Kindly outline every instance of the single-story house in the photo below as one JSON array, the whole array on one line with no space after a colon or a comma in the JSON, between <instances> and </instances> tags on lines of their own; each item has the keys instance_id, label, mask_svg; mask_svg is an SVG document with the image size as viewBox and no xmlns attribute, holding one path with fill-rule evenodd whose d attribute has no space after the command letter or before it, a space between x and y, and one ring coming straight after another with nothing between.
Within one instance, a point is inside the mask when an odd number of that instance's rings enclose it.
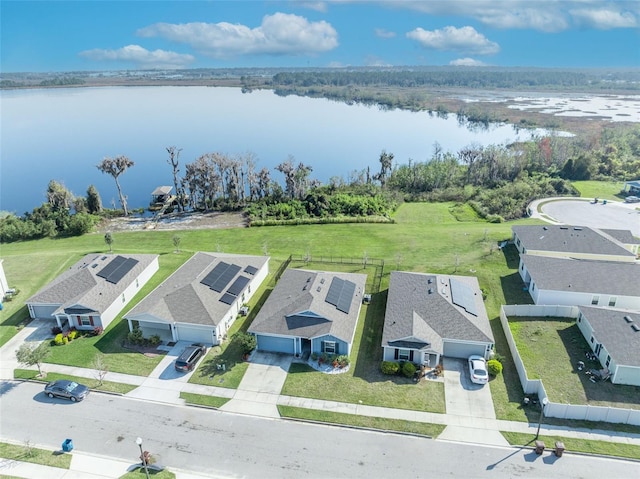
<instances>
[{"instance_id":1,"label":"single-story house","mask_svg":"<svg viewBox=\"0 0 640 479\"><path fill-rule=\"evenodd\" d=\"M152 254L89 254L28 299L26 303L31 318L55 320L58 327L62 328L68 325L79 330L92 330L97 327L106 328L128 303L148 281L159 268L158 255Z\"/></svg>"},{"instance_id":2,"label":"single-story house","mask_svg":"<svg viewBox=\"0 0 640 479\"><path fill-rule=\"evenodd\" d=\"M519 273L526 285L535 304L543 305L602 306L640 311L640 263L616 262L555 258L525 254L520 256Z\"/></svg>"},{"instance_id":3,"label":"single-story house","mask_svg":"<svg viewBox=\"0 0 640 479\"><path fill-rule=\"evenodd\" d=\"M154 290L123 316L128 322L130 331L137 327L141 329L144 337L158 335L164 341L168 342L181 340L216 345L221 343L225 338L228 330L237 317L242 307L254 294L268 275L269 257L218 253L197 252Z\"/></svg>"},{"instance_id":4,"label":"single-story house","mask_svg":"<svg viewBox=\"0 0 640 479\"><path fill-rule=\"evenodd\" d=\"M417 364L429 365L433 367L439 363L441 356L457 358L466 358L475 354L488 358L494 346L494 338L484 304L482 293L476 277L433 274L395 271L391 272L382 339L383 361L410 361Z\"/></svg>"},{"instance_id":5,"label":"single-story house","mask_svg":"<svg viewBox=\"0 0 640 479\"><path fill-rule=\"evenodd\" d=\"M601 230L589 227L558 225L521 225L512 227L512 239L520 254L595 260L635 262L640 240L635 239L629 230Z\"/></svg>"},{"instance_id":6,"label":"single-story house","mask_svg":"<svg viewBox=\"0 0 640 479\"><path fill-rule=\"evenodd\" d=\"M611 383L640 386L640 334L640 313L615 309L580 306L577 321L578 327L603 366L609 370Z\"/></svg>"},{"instance_id":7,"label":"single-story house","mask_svg":"<svg viewBox=\"0 0 640 479\"><path fill-rule=\"evenodd\" d=\"M258 351L278 352L296 355L305 355L311 353L345 355L350 355L367 279L366 274L329 272L298 269L286 269L274 289L247 331L256 336Z\"/></svg>"}]
</instances>

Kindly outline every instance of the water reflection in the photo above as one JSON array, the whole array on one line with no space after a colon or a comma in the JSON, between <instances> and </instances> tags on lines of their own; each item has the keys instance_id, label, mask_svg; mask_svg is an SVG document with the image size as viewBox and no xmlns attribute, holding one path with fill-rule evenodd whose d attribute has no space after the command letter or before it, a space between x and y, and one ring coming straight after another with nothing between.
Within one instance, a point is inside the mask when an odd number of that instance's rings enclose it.
<instances>
[{"instance_id":1,"label":"water reflection","mask_svg":"<svg viewBox=\"0 0 640 479\"><path fill-rule=\"evenodd\" d=\"M334 176L346 177L370 167L373 172L380 170L379 157L382 150L393 153L398 164L430 160L435 142L445 151L455 152L468 145L508 144L518 139L526 139L539 132L519 131L508 125L479 126L474 122L461 122L442 111L433 114L294 96L279 96L270 91L260 90L246 94L239 88L181 87L111 87L95 88L0 91L2 129L0 133L2 172L0 180L0 209L23 213L44 202L46 186L51 179L61 182L75 194L84 196L90 184L97 188L106 206L118 201L114 179L100 173L96 166L105 156L127 155L136 164L119 178L131 208L148 206L151 192L158 186L172 184L172 168L167 163L166 147L174 145L182 149L180 173L184 175L184 166L205 153L220 152L231 156L252 153L256 156L256 169L269 168L273 177L282 183L282 175L273 169L290 156L313 168L312 177L326 183Z\"/></svg>"}]
</instances>

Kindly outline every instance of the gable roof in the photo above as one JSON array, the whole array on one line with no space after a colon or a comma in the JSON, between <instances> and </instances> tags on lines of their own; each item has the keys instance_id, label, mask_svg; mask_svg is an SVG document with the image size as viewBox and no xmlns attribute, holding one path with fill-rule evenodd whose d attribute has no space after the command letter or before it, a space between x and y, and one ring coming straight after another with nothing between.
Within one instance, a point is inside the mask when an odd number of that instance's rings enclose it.
<instances>
[{"instance_id":1,"label":"gable roof","mask_svg":"<svg viewBox=\"0 0 640 479\"><path fill-rule=\"evenodd\" d=\"M638 332L630 326L635 323L640 328L640 313L606 308L579 306L580 310L591 326L595 335L600 343L604 344L608 352L618 365L640 367L640 329ZM624 318L630 318L630 322Z\"/></svg>"},{"instance_id":2,"label":"gable roof","mask_svg":"<svg viewBox=\"0 0 640 479\"><path fill-rule=\"evenodd\" d=\"M640 263L619 262L556 258L525 254L520 257L530 275L538 288L542 290L575 292L629 296L640 296Z\"/></svg>"},{"instance_id":3,"label":"gable roof","mask_svg":"<svg viewBox=\"0 0 640 479\"><path fill-rule=\"evenodd\" d=\"M144 319L170 323L176 322L216 326L228 312L231 306L221 300L238 278L243 277L250 279L237 284L244 284L234 296L240 298L242 293L249 285L254 275L244 270L258 271L269 261L269 257L262 256L235 255L220 253L197 252L132 309L123 316L127 319ZM217 291L201 281L217 267L233 265L238 266L230 270L226 283Z\"/></svg>"},{"instance_id":4,"label":"gable roof","mask_svg":"<svg viewBox=\"0 0 640 479\"><path fill-rule=\"evenodd\" d=\"M593 228L577 226L555 225L520 225L512 227L512 231L517 235L526 251L544 251L564 253L568 256L572 254L611 255L635 258L635 254L628 250L618 238L627 238L626 234L633 238L631 231L619 230L600 230ZM635 244L635 242L628 242L627 244Z\"/></svg>"},{"instance_id":5,"label":"gable roof","mask_svg":"<svg viewBox=\"0 0 640 479\"><path fill-rule=\"evenodd\" d=\"M34 304L61 305L54 313L80 314L93 313L100 314L118 298L126 289L153 261L157 260L158 255L148 254L117 255L113 254L89 254L83 258L27 300L26 304Z\"/></svg>"},{"instance_id":6,"label":"gable roof","mask_svg":"<svg viewBox=\"0 0 640 479\"><path fill-rule=\"evenodd\" d=\"M367 277L365 274L314 271L299 269L287 269L262 307L248 330L252 333L262 333L311 339L325 335L331 335L348 343L352 342L360 310ZM352 283L354 287L352 292L347 288L339 302L335 300L332 296L340 280Z\"/></svg>"},{"instance_id":7,"label":"gable roof","mask_svg":"<svg viewBox=\"0 0 640 479\"><path fill-rule=\"evenodd\" d=\"M604 229L600 229L600 231L612 237L616 240L625 245L636 245L640 244L640 239L633 236L633 233L629 230Z\"/></svg>"},{"instance_id":8,"label":"gable roof","mask_svg":"<svg viewBox=\"0 0 640 479\"><path fill-rule=\"evenodd\" d=\"M393 271L390 278L382 341L382 346L397 347L411 347L410 343L419 344L420 340L423 345L414 349L430 349L442 352L443 340L456 340L494 343L493 336L477 279L474 277L441 275ZM457 289L451 289L452 281Z\"/></svg>"}]
</instances>

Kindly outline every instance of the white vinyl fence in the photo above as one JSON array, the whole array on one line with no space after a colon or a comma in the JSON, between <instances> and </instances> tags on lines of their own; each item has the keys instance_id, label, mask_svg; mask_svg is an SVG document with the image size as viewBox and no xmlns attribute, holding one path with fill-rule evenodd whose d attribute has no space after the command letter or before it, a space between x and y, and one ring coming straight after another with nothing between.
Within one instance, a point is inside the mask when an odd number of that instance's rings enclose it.
<instances>
[{"instance_id":1,"label":"white vinyl fence","mask_svg":"<svg viewBox=\"0 0 640 479\"><path fill-rule=\"evenodd\" d=\"M508 316L552 317L577 318L579 310L576 306L521 305L520 305L502 305L500 313L500 319L518 374L521 384L525 394L537 394L541 402L546 398L548 402L544 409L544 416L567 419L621 423L636 425L640 425L640 410L584 405L561 404L552 402L548 397L542 381L538 379L529 379L508 324Z\"/></svg>"}]
</instances>

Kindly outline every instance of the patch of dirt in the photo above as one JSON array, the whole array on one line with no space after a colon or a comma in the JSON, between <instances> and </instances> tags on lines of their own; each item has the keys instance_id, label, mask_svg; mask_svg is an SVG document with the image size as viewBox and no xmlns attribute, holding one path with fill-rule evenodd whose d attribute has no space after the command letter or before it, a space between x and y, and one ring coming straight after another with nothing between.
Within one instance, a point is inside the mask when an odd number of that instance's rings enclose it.
<instances>
[{"instance_id":1,"label":"patch of dirt","mask_svg":"<svg viewBox=\"0 0 640 479\"><path fill-rule=\"evenodd\" d=\"M100 232L129 231L174 230L214 229L227 228L241 228L249 226L246 216L242 213L214 212L203 213L199 212L191 212L189 213L174 213L163 215L157 219L153 217L127 217L115 218L104 223L100 228Z\"/></svg>"}]
</instances>

